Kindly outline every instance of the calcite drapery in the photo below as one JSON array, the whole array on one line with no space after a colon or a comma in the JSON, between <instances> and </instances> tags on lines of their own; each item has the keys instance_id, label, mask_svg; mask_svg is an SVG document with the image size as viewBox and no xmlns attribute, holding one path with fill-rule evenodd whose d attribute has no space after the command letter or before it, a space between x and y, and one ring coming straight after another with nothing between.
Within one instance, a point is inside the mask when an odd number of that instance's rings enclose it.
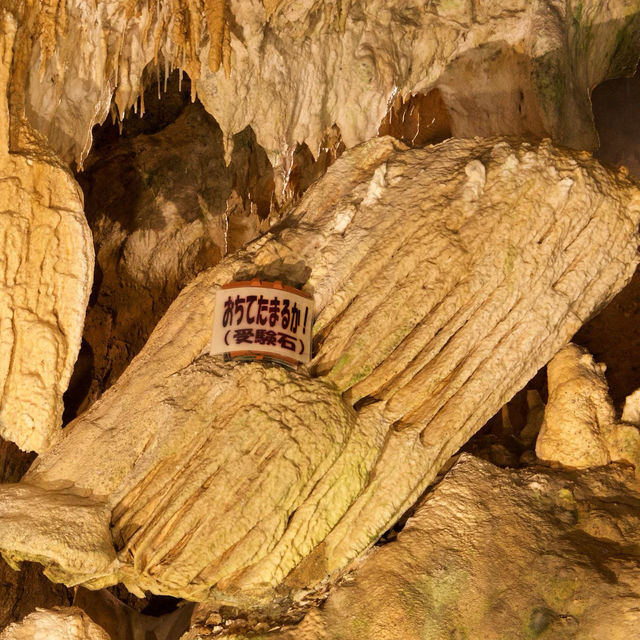
<instances>
[{"instance_id":1,"label":"calcite drapery","mask_svg":"<svg viewBox=\"0 0 640 640\"><path fill-rule=\"evenodd\" d=\"M459 137L496 134L550 136L558 143L579 148L594 148L597 144L588 93L605 78L633 72L640 50L636 35L640 17L640 1L603 2L599 0L435 2L412 0L370 0L366 2L302 0L276 2L263 0L190 0L179 5L173 0L134 2L130 0L65 1L16 3L27 8L21 20L24 25L36 25L47 37L37 41L26 26L22 42L20 86L14 87L32 124L44 133L62 158L82 161L91 146L91 127L107 117L113 97L121 114L137 102L146 66L158 67L183 66L194 81L200 99L222 128L227 140L250 124L274 163L285 168L296 143L305 142L316 155L326 130L337 124L348 147L373 137L393 98L440 89L451 112L453 134ZM209 70L217 64L221 33L230 37L231 77ZM202 5L212 7L200 19ZM226 22L219 10L225 6Z\"/></svg>"},{"instance_id":2,"label":"calcite drapery","mask_svg":"<svg viewBox=\"0 0 640 640\"><path fill-rule=\"evenodd\" d=\"M9 153L9 114L7 98L13 43L17 25L11 14L1 11L0 16L0 247L0 378L0 436L13 441L25 450L44 451L59 435L63 409L62 396L67 386L80 345L84 317L93 275L93 247L91 234L83 214L82 195L71 174L54 159L43 144L34 138L28 149L18 154Z\"/></svg>"},{"instance_id":3,"label":"calcite drapery","mask_svg":"<svg viewBox=\"0 0 640 640\"><path fill-rule=\"evenodd\" d=\"M7 559L37 558L54 579L97 587L121 580L133 591L146 590L197 599L211 595L225 601L244 602L314 584L365 549L416 500L445 461L572 336L579 326L629 280L637 262L640 193L625 177L609 173L588 155L559 151L546 142L534 144L497 139L453 140L422 150L407 150L391 139L381 137L347 152L309 191L281 225L192 281L177 298L142 350L115 385L67 429L61 442L38 459L21 483L0 489L0 548ZM285 280L313 294L318 315L314 330L317 354L309 367L295 372L253 364L226 363L207 354L215 289L230 280L257 277ZM71 533L60 535L66 519Z\"/></svg>"}]
</instances>

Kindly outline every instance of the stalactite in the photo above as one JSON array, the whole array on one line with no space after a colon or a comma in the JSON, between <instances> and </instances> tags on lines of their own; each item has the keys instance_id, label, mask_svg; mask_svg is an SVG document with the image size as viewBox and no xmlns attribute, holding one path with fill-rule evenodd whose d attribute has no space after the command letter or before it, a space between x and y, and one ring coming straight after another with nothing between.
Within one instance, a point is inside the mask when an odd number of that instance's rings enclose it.
<instances>
[{"instance_id":1,"label":"stalactite","mask_svg":"<svg viewBox=\"0 0 640 640\"><path fill-rule=\"evenodd\" d=\"M147 6L141 8L138 3L131 0L119 0L119 4L124 13L127 24L118 37L109 47L106 66L115 70L115 98L121 118L131 108L138 109L135 105L143 88L138 77L140 70L129 58L131 54L127 45L127 30L134 20L139 20L141 47L147 51L153 64L158 65L161 55L166 66L178 67L189 75L191 80L192 102L196 97L196 81L200 75L200 51L205 41L205 33L209 36L209 48L208 65L212 71L217 71L222 66L227 77L231 74L231 37L229 25L229 6L225 0L147 0ZM34 23L36 36L34 40L39 46L39 62L41 81L46 74L59 42L63 39L68 28L68 21L74 6L72 0L27 0L26 7L27 18Z\"/></svg>"},{"instance_id":2,"label":"stalactite","mask_svg":"<svg viewBox=\"0 0 640 640\"><path fill-rule=\"evenodd\" d=\"M210 46L208 58L209 69L213 72L218 70L223 58L223 47L225 43L225 17L226 5L225 0L204 0L204 8L210 39Z\"/></svg>"},{"instance_id":3,"label":"stalactite","mask_svg":"<svg viewBox=\"0 0 640 640\"><path fill-rule=\"evenodd\" d=\"M47 61L51 58L55 50L57 41L59 35L64 33L66 26L67 19L66 8L66 0L41 0L38 2L31 1L31 6L39 6L39 11L37 33L37 41L39 42L41 50L41 63L40 74L42 78Z\"/></svg>"}]
</instances>

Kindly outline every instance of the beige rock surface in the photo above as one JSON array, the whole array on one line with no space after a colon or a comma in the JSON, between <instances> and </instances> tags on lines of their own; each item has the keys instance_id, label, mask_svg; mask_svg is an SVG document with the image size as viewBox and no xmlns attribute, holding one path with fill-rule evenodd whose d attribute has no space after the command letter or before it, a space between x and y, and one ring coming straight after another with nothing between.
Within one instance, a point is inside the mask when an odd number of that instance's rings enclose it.
<instances>
[{"instance_id":1,"label":"beige rock surface","mask_svg":"<svg viewBox=\"0 0 640 640\"><path fill-rule=\"evenodd\" d=\"M8 624L20 620L33 611L37 606L47 608L71 604L72 596L70 590L60 584L54 584L42 575L42 566L36 563L22 563L20 571L13 570L5 561L0 559L0 630L4 629ZM35 456L21 451L12 443L0 439L0 483L17 483L29 467Z\"/></svg>"},{"instance_id":2,"label":"beige rock surface","mask_svg":"<svg viewBox=\"0 0 640 640\"><path fill-rule=\"evenodd\" d=\"M593 312L629 280L638 260L639 192L627 179L609 173L587 155L558 151L546 142L537 145L503 140L452 140L431 148L406 151L390 138L380 138L347 152L307 193L281 225L195 279L177 298L142 350L115 385L65 432L61 442L38 459L20 484L1 488L0 503L11 518L0 518L0 549L13 560L36 558L54 579L100 587L121 580L134 592L142 589L196 599L212 596L224 602L247 603L314 584L368 548L423 492L445 461L554 355ZM316 355L310 366L295 372L253 364L226 363L207 354L216 288L229 281L256 276L295 283L313 294L318 315L314 329ZM61 503L60 517L86 529L84 539L60 535L64 525L50 526L51 514ZM17 544L15 534L24 517L24 533ZM112 535L113 547L107 550L106 531Z\"/></svg>"},{"instance_id":3,"label":"beige rock surface","mask_svg":"<svg viewBox=\"0 0 640 640\"><path fill-rule=\"evenodd\" d=\"M170 67L183 67L197 84L199 98L221 126L227 139L250 124L273 160L286 172L296 142L305 142L315 155L326 130L336 123L348 148L373 136L394 98L440 88L450 112L455 136L504 134L550 136L557 142L578 148L597 147L589 99L590 90L605 78L632 72L638 57L638 0L605 3L598 0L477 2L432 2L375 0L367 2L302 0L264 3L259 0L169 0L135 3L131 0L39 2L16 3L24 9L19 75L14 91L31 123L46 135L62 158L82 161L90 147L92 126L107 117L113 96L120 114L137 103L145 71L152 78L157 67L160 84ZM222 58L231 74L213 71Z\"/></svg>"},{"instance_id":4,"label":"beige rock surface","mask_svg":"<svg viewBox=\"0 0 640 640\"><path fill-rule=\"evenodd\" d=\"M4 631L0 632L0 640L111 640L110 636L100 627L94 623L82 610L74 607L57 607L51 610L39 609L25 618L22 622L9 625Z\"/></svg>"},{"instance_id":5,"label":"beige rock surface","mask_svg":"<svg viewBox=\"0 0 640 640\"><path fill-rule=\"evenodd\" d=\"M18 154L8 153L9 115L6 97L16 23L9 13L0 9L0 205L0 309L0 436L13 441L24 450L44 451L58 438L63 408L62 396L67 386L80 345L84 318L93 272L93 249L91 235L83 214L81 192L69 172L50 158L49 152L33 139L28 151Z\"/></svg>"},{"instance_id":6,"label":"beige rock surface","mask_svg":"<svg viewBox=\"0 0 640 640\"><path fill-rule=\"evenodd\" d=\"M568 467L585 468L607 464L611 461L626 461L640 468L640 431L636 426L618 420L609 394L603 365L595 363L593 357L584 349L570 343L556 354L547 367L549 399L545 409L544 418L536 444L536 454L542 460L559 463ZM629 420L630 408L626 411Z\"/></svg>"},{"instance_id":7,"label":"beige rock surface","mask_svg":"<svg viewBox=\"0 0 640 640\"><path fill-rule=\"evenodd\" d=\"M640 425L640 389L637 389L625 399L622 415L622 420L631 424Z\"/></svg>"},{"instance_id":8,"label":"beige rock surface","mask_svg":"<svg viewBox=\"0 0 640 640\"><path fill-rule=\"evenodd\" d=\"M583 472L542 469L504 470L466 454L419 507L393 542L373 549L319 608L311 610L297 627L247 637L263 640L387 640L408 639L530 640L537 637L558 640L629 640L638 636L640 613L637 604L640 593L640 493L628 485L634 481L630 471L614 466ZM213 632L213 625L195 625L182 640L206 640L221 637L240 639L246 636ZM206 618L206 604L202 603L197 617Z\"/></svg>"}]
</instances>

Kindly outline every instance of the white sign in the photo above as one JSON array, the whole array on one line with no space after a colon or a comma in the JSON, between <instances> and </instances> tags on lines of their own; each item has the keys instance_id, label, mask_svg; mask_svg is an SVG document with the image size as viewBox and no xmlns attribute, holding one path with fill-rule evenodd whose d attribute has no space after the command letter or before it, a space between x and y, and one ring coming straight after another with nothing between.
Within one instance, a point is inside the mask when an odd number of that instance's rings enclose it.
<instances>
[{"instance_id":1,"label":"white sign","mask_svg":"<svg viewBox=\"0 0 640 640\"><path fill-rule=\"evenodd\" d=\"M278 282L252 281L228 283L216 292L213 328L210 354L227 354L231 357L258 359L266 357L291 364L306 363L311 360L312 350L313 299L306 293Z\"/></svg>"}]
</instances>

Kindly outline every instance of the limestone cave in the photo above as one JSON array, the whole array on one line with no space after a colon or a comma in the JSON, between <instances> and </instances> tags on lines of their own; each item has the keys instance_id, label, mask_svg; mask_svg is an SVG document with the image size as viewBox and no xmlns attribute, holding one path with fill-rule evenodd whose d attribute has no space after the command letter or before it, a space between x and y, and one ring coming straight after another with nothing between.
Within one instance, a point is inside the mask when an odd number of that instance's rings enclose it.
<instances>
[{"instance_id":1,"label":"limestone cave","mask_svg":"<svg viewBox=\"0 0 640 640\"><path fill-rule=\"evenodd\" d=\"M640 0L0 0L0 640L640 640Z\"/></svg>"}]
</instances>

